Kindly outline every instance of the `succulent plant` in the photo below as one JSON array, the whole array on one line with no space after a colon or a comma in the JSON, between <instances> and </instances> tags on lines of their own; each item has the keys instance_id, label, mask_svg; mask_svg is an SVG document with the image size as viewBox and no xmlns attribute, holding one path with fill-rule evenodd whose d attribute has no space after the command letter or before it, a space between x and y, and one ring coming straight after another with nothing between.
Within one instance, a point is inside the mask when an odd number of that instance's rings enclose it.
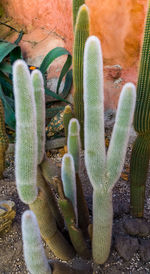
<instances>
[{"instance_id":1,"label":"succulent plant","mask_svg":"<svg viewBox=\"0 0 150 274\"><path fill-rule=\"evenodd\" d=\"M79 121L80 127L80 132L82 148L84 147L84 113L83 92L83 59L85 43L89 35L89 15L87 6L84 3L79 9L76 22L74 38L73 55L73 75L74 95L74 110L75 118Z\"/></svg>"},{"instance_id":2,"label":"succulent plant","mask_svg":"<svg viewBox=\"0 0 150 274\"><path fill-rule=\"evenodd\" d=\"M92 246L93 258L96 263L103 264L107 259L109 255L111 242L113 211L112 204L112 190L120 175L123 165L125 157L127 144L128 144L129 132L132 121L134 110L136 95L134 84L128 83L123 87L119 100L115 123L107 155L105 150L104 129L104 111L103 78L103 65L101 48L100 43L97 37L92 36L88 38L85 46L84 59L84 104L85 126L85 162L89 178L93 187L93 229Z\"/></svg>"},{"instance_id":3,"label":"succulent plant","mask_svg":"<svg viewBox=\"0 0 150 274\"><path fill-rule=\"evenodd\" d=\"M144 213L144 205L146 182L148 169L149 165L150 153L150 79L149 75L150 67L150 11L150 2L149 2L148 6L147 15L144 34L143 45L141 55L137 87L137 97L135 110L134 121L134 127L138 135L133 146L131 158L130 168L131 182L130 189L131 195L130 194L131 203L130 201L131 211L132 215L139 217L143 217Z\"/></svg>"}]
</instances>

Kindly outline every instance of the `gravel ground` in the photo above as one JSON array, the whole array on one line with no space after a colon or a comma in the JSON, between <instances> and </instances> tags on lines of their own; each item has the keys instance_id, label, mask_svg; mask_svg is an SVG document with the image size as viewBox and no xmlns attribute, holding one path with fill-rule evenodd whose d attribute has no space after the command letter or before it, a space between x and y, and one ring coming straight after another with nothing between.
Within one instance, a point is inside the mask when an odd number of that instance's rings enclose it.
<instances>
[{"instance_id":1,"label":"gravel ground","mask_svg":"<svg viewBox=\"0 0 150 274\"><path fill-rule=\"evenodd\" d=\"M115 245L115 237L118 235L124 235L125 233L123 228L123 224L126 219L130 218L129 211L129 202L130 198L129 183L129 166L132 144L130 143L128 147L123 173L116 185L113 191L114 216L113 231L113 236L111 252L108 261L103 265L94 265L94 273L110 273L114 274L121 273L138 273L142 274L146 273L150 273L150 262L143 262L140 257L139 252L136 252L132 258L127 261L122 258L116 250ZM12 154L7 156L6 163L7 167L4 173L4 179L0 181L0 200L11 200L15 202L16 206L16 215L11 228L6 234L0 236L0 273L5 274L14 273L28 273L26 269L23 257L20 222L22 213L28 208L19 199L17 193L15 184L14 167L14 158ZM80 176L82 181L85 194L88 204L92 220L92 188L89 182L84 164L83 153L81 156L81 169ZM150 207L150 173L147 182L145 210L145 219L148 224L150 221L150 215L149 211ZM69 264L76 266L84 263L90 266L93 261L84 261L77 257ZM58 166L60 164L62 155L56 151L52 151L51 156ZM45 245L46 253L49 259L54 259L53 255ZM107 131L107 136L110 140L110 131ZM150 235L148 235L145 239L149 239ZM139 237L137 237L138 241Z\"/></svg>"}]
</instances>

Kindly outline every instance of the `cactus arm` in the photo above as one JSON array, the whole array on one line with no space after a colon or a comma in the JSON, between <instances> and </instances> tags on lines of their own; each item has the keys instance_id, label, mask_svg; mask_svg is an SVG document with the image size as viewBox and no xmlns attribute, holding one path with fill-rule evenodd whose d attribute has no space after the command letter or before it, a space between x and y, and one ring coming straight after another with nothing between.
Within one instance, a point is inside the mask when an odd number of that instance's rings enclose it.
<instances>
[{"instance_id":1,"label":"cactus arm","mask_svg":"<svg viewBox=\"0 0 150 274\"><path fill-rule=\"evenodd\" d=\"M15 62L13 68L13 72L14 94L15 98L16 120L16 153L15 157L16 169L16 180L17 188L20 198L23 202L28 204L32 202L36 199L37 195L36 179L37 165L37 145L36 112L32 85L29 71L27 66L23 60L19 60Z\"/></svg>"},{"instance_id":2,"label":"cactus arm","mask_svg":"<svg viewBox=\"0 0 150 274\"><path fill-rule=\"evenodd\" d=\"M82 5L79 10L77 18L77 22L76 24L74 41L73 52L73 74L74 94L74 110L75 116L78 120L80 125L80 132L82 149L84 146L84 113L83 92L83 60L85 43L89 35L89 18L88 9L86 5Z\"/></svg>"},{"instance_id":3,"label":"cactus arm","mask_svg":"<svg viewBox=\"0 0 150 274\"><path fill-rule=\"evenodd\" d=\"M99 39L91 35L88 39L86 43L84 55L84 100L85 132L86 137L85 140L85 161L88 174L90 180L93 187L99 187L99 183L103 181L103 179L105 172L105 167L106 157L104 135L104 107L103 100L104 102L103 95L103 67L102 54Z\"/></svg>"},{"instance_id":4,"label":"cactus arm","mask_svg":"<svg viewBox=\"0 0 150 274\"><path fill-rule=\"evenodd\" d=\"M73 31L75 29L76 19L78 12L79 9L81 5L85 3L85 0L73 0L72 10L73 14Z\"/></svg>"},{"instance_id":5,"label":"cactus arm","mask_svg":"<svg viewBox=\"0 0 150 274\"><path fill-rule=\"evenodd\" d=\"M24 254L25 260L27 267L31 274L48 274L52 273L47 259L43 248L37 221L35 216L33 212L29 210L26 210L22 216L22 230L23 244Z\"/></svg>"},{"instance_id":6,"label":"cactus arm","mask_svg":"<svg viewBox=\"0 0 150 274\"><path fill-rule=\"evenodd\" d=\"M68 140L67 144L68 148L68 152L72 155L74 162L75 168L75 172L77 173L79 172L80 160L80 127L79 123L77 119L74 118L70 120L68 131Z\"/></svg>"},{"instance_id":7,"label":"cactus arm","mask_svg":"<svg viewBox=\"0 0 150 274\"><path fill-rule=\"evenodd\" d=\"M39 165L42 161L44 156L45 150L45 102L44 87L44 83L42 75L40 71L38 70L34 70L31 74L31 78L33 86L34 91L34 95L36 108L36 112L37 128L38 147L38 163Z\"/></svg>"},{"instance_id":8,"label":"cactus arm","mask_svg":"<svg viewBox=\"0 0 150 274\"><path fill-rule=\"evenodd\" d=\"M61 176L62 179L65 196L72 202L73 206L76 216L76 220L78 220L77 211L77 198L76 189L75 172L74 163L72 155L68 153L66 153L63 157L62 161Z\"/></svg>"},{"instance_id":9,"label":"cactus arm","mask_svg":"<svg viewBox=\"0 0 150 274\"><path fill-rule=\"evenodd\" d=\"M112 135L107 155L106 168L108 183L108 187L113 187L116 182L119 178L124 162L126 153L126 149L128 144L129 134L130 129L133 118L134 111L136 98L136 92L135 87L132 83L128 83L126 84L125 84L122 90L119 100L116 117L116 121L114 126Z\"/></svg>"}]
</instances>

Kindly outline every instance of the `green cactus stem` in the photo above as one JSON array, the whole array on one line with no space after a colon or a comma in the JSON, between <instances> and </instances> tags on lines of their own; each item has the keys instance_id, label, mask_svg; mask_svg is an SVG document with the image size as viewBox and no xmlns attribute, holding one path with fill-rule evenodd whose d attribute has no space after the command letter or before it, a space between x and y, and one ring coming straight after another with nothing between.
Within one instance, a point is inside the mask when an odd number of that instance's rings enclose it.
<instances>
[{"instance_id":1,"label":"green cactus stem","mask_svg":"<svg viewBox=\"0 0 150 274\"><path fill-rule=\"evenodd\" d=\"M62 231L64 231L64 222L61 214L56 200L55 195L52 189L50 184L45 180L41 171L40 166L38 166L37 171L37 186L43 189L47 195L47 199L52 212L53 216L54 217L59 229Z\"/></svg>"},{"instance_id":2,"label":"green cactus stem","mask_svg":"<svg viewBox=\"0 0 150 274\"><path fill-rule=\"evenodd\" d=\"M23 244L24 256L27 267L31 274L48 274L52 273L52 272L45 254L40 235L40 233L37 222L36 217L32 211L28 210L23 213L22 218L22 232Z\"/></svg>"},{"instance_id":3,"label":"green cactus stem","mask_svg":"<svg viewBox=\"0 0 150 274\"><path fill-rule=\"evenodd\" d=\"M128 83L123 88L119 100L115 123L107 155L105 151L104 130L104 115L103 74L103 66L101 48L99 40L94 35L88 38L85 46L84 61L84 90L85 122L85 161L88 175L93 187L93 226L92 249L94 261L99 264L103 264L107 259L110 251L112 230L113 211L112 206L112 189L119 178L124 162L131 124L133 116L136 97L135 85Z\"/></svg>"},{"instance_id":4,"label":"green cactus stem","mask_svg":"<svg viewBox=\"0 0 150 274\"><path fill-rule=\"evenodd\" d=\"M3 172L5 168L5 153L8 147L8 138L6 132L5 125L5 121L3 105L1 99L0 100L0 178L1 180L3 176Z\"/></svg>"},{"instance_id":5,"label":"green cactus stem","mask_svg":"<svg viewBox=\"0 0 150 274\"><path fill-rule=\"evenodd\" d=\"M131 171L131 177L130 175L131 181L131 187L130 185L131 193L131 199L130 197L131 203L131 214L134 216L139 217L143 217L144 213L144 209L145 191L146 185L142 182L146 182L148 169L149 165L150 145L150 135L142 134L143 135L138 135L133 146L133 150L132 151L130 167Z\"/></svg>"},{"instance_id":6,"label":"green cactus stem","mask_svg":"<svg viewBox=\"0 0 150 274\"><path fill-rule=\"evenodd\" d=\"M74 40L73 53L73 74L74 94L74 110L75 116L78 120L80 125L80 129L81 143L83 149L84 147L84 113L83 92L83 58L85 43L89 35L89 16L88 9L86 5L82 5L79 10L76 23Z\"/></svg>"},{"instance_id":7,"label":"green cactus stem","mask_svg":"<svg viewBox=\"0 0 150 274\"><path fill-rule=\"evenodd\" d=\"M34 91L34 95L36 108L37 131L38 143L38 163L39 165L42 161L45 153L45 100L44 83L43 78L41 72L38 70L34 70L31 74L31 78L33 86Z\"/></svg>"},{"instance_id":8,"label":"green cactus stem","mask_svg":"<svg viewBox=\"0 0 150 274\"><path fill-rule=\"evenodd\" d=\"M21 200L25 203L32 203L36 199L37 195L36 179L37 169L37 137L36 114L36 108L34 99L33 88L29 71L27 66L25 62L21 60L15 62L13 69L13 74L14 90L15 102L16 124L16 153L15 158L16 170L15 168L16 175L16 179L17 189Z\"/></svg>"},{"instance_id":9,"label":"green cactus stem","mask_svg":"<svg viewBox=\"0 0 150 274\"><path fill-rule=\"evenodd\" d=\"M76 19L78 12L79 9L81 5L83 5L85 2L85 0L73 0L72 10L73 16L73 31L75 29Z\"/></svg>"},{"instance_id":10,"label":"green cactus stem","mask_svg":"<svg viewBox=\"0 0 150 274\"><path fill-rule=\"evenodd\" d=\"M74 118L70 120L68 132L68 140L67 144L68 146L68 151L72 156L74 160L76 176L76 180L77 198L77 202L78 220L78 224L81 229L84 233L84 236L88 237L88 236L89 214L87 205L86 200L85 200L83 191L82 186L79 175L80 159L80 127L79 123L77 119Z\"/></svg>"},{"instance_id":11,"label":"green cactus stem","mask_svg":"<svg viewBox=\"0 0 150 274\"><path fill-rule=\"evenodd\" d=\"M57 257L63 260L68 260L73 258L75 254L74 250L64 237L62 235L59 231L56 224L55 218L54 218L50 208L47 195L42 188L39 188L39 191L37 199L31 204L29 206L36 216L40 230L42 237L45 241L49 247Z\"/></svg>"},{"instance_id":12,"label":"green cactus stem","mask_svg":"<svg viewBox=\"0 0 150 274\"><path fill-rule=\"evenodd\" d=\"M66 139L67 141L68 133L68 128L69 122L73 117L73 115L72 110L70 105L67 105L65 108L63 117L63 121L65 134Z\"/></svg>"},{"instance_id":13,"label":"green cactus stem","mask_svg":"<svg viewBox=\"0 0 150 274\"><path fill-rule=\"evenodd\" d=\"M148 7L144 35L142 50L141 54L139 71L137 87L137 96L135 112L134 119L134 128L138 134L137 139L134 143L131 158L131 164L130 173L131 177L130 192L130 198L131 196L130 202L131 212L133 216L138 217L143 217L144 213L144 204L146 184L147 174L149 165L150 153L150 79L149 75L150 67L150 1L148 1Z\"/></svg>"},{"instance_id":14,"label":"green cactus stem","mask_svg":"<svg viewBox=\"0 0 150 274\"><path fill-rule=\"evenodd\" d=\"M63 188L62 182L57 180L58 186L59 198L58 203L59 201L59 205L68 229L70 238L73 245L77 253L78 254L82 257L88 259L91 257L91 253L87 246L87 245L82 232L77 226L77 221L74 209L71 201L67 198L65 196Z\"/></svg>"}]
</instances>

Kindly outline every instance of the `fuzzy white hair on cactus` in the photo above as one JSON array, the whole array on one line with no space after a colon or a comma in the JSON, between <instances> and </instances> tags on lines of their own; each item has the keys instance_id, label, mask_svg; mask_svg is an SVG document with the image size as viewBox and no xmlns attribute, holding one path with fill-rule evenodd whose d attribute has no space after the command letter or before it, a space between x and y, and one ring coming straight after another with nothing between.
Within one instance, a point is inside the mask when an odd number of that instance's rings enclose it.
<instances>
[{"instance_id":1,"label":"fuzzy white hair on cactus","mask_svg":"<svg viewBox=\"0 0 150 274\"><path fill-rule=\"evenodd\" d=\"M133 118L136 98L136 93L135 86L131 83L127 83L123 88L120 97L117 111L115 124L113 130L112 136L107 155L105 150L104 129L104 102L103 79L103 66L101 46L98 37L92 36L87 39L84 54L84 106L85 128L85 161L88 175L93 187L93 232L92 249L94 261L99 264L103 264L107 259L110 251L112 230L113 211L112 204L112 189L118 179L119 179L125 158L126 150L128 144L129 132Z\"/></svg>"},{"instance_id":2,"label":"fuzzy white hair on cactus","mask_svg":"<svg viewBox=\"0 0 150 274\"><path fill-rule=\"evenodd\" d=\"M23 213L22 218L22 232L23 244L24 256L27 268L30 272L32 274L51 274L52 272L45 254L41 239L40 232L36 218L35 214L30 210L28 210Z\"/></svg>"}]
</instances>

